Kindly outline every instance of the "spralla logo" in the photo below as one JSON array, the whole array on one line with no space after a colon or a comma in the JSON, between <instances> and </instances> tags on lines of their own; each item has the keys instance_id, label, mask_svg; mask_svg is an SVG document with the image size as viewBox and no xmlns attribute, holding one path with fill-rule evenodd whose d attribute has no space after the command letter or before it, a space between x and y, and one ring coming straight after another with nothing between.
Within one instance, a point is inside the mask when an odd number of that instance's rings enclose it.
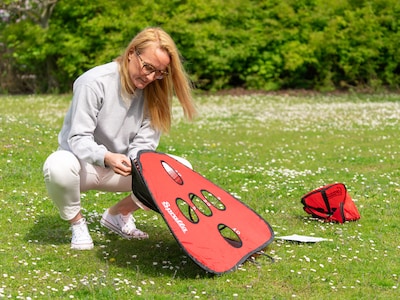
<instances>
[{"instance_id":1,"label":"spralla logo","mask_svg":"<svg viewBox=\"0 0 400 300\"><path fill-rule=\"evenodd\" d=\"M165 201L161 203L165 209L165 210L173 219L178 225L181 229L183 233L185 233L189 230L186 227L185 223L181 220L178 217L173 211L170 207L171 206L169 202Z\"/></svg>"}]
</instances>

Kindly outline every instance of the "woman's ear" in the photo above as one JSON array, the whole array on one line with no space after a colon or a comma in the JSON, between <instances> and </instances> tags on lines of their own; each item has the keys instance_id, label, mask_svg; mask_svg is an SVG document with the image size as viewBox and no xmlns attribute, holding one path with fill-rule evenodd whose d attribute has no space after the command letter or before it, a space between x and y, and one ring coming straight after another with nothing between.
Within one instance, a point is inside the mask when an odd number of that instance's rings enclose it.
<instances>
[{"instance_id":1,"label":"woman's ear","mask_svg":"<svg viewBox=\"0 0 400 300\"><path fill-rule=\"evenodd\" d=\"M131 51L128 55L128 61L131 61L132 57L134 53L132 52Z\"/></svg>"},{"instance_id":2,"label":"woman's ear","mask_svg":"<svg viewBox=\"0 0 400 300\"><path fill-rule=\"evenodd\" d=\"M131 48L128 55L128 60L129 62L132 58L133 60L133 57L135 54L136 49L135 48Z\"/></svg>"}]
</instances>

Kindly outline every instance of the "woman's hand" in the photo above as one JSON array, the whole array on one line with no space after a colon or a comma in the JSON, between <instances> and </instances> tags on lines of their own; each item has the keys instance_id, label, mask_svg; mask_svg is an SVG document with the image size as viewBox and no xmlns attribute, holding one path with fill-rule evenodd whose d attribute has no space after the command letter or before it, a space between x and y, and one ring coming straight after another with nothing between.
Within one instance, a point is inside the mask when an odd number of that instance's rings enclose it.
<instances>
[{"instance_id":1,"label":"woman's hand","mask_svg":"<svg viewBox=\"0 0 400 300\"><path fill-rule=\"evenodd\" d=\"M131 162L129 158L125 155L116 153L108 152L107 152L104 159L105 165L111 168L116 173L125 176L129 176L131 173Z\"/></svg>"}]
</instances>

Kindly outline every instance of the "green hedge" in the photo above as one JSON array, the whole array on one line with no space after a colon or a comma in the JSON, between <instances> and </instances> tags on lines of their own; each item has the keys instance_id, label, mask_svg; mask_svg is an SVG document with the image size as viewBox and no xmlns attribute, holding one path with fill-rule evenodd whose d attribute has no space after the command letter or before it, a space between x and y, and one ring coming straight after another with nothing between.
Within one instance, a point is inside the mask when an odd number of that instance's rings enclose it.
<instances>
[{"instance_id":1,"label":"green hedge","mask_svg":"<svg viewBox=\"0 0 400 300\"><path fill-rule=\"evenodd\" d=\"M34 85L26 87L36 92L55 91L65 92L70 90L73 80L81 73L92 66L110 61L116 57L138 31L147 26L161 26L173 36L185 60L185 64L198 88L206 90L216 90L238 87L250 89L275 90L288 88L299 89L333 90L340 88L389 88L398 89L400 84L400 52L398 47L400 39L400 0L337 0L333 1L319 0L270 0L258 1L242 0L188 0L130 1L108 0L89 1L79 0L62 0L57 3L47 28L43 28L28 19L3 24L0 40L4 46L3 57L11 64L16 75L36 75Z\"/></svg>"}]
</instances>

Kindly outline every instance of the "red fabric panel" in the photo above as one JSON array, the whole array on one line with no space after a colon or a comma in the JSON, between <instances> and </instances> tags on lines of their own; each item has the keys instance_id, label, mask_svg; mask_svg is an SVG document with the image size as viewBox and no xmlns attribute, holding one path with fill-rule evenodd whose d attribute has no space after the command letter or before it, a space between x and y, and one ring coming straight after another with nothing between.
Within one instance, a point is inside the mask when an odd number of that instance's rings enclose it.
<instances>
[{"instance_id":1,"label":"red fabric panel","mask_svg":"<svg viewBox=\"0 0 400 300\"><path fill-rule=\"evenodd\" d=\"M274 238L273 230L267 222L251 209L227 192L199 174L165 154L156 152L140 152L138 159L141 173L153 199L167 224L178 242L192 259L206 270L217 274L232 270L254 253L266 247ZM239 239L238 243L230 242L221 235L219 228L221 224L233 230ZM183 213L177 203L178 198L180 202L184 201L190 206L197 217L192 220ZM191 195L195 195L207 208L208 213L203 214L201 209L193 203ZM223 204L222 208L215 205L204 196L203 192L209 192Z\"/></svg>"},{"instance_id":2,"label":"red fabric panel","mask_svg":"<svg viewBox=\"0 0 400 300\"><path fill-rule=\"evenodd\" d=\"M346 221L354 221L360 219L361 217L356 206L351 197L347 192L346 194L346 199L344 204L343 209L344 216Z\"/></svg>"},{"instance_id":3,"label":"red fabric panel","mask_svg":"<svg viewBox=\"0 0 400 300\"><path fill-rule=\"evenodd\" d=\"M360 219L360 216L357 209L348 192L344 184L340 183L333 183L314 190L302 197L302 202L304 206L304 210L308 213L316 217L322 218L328 221L333 221L343 223L346 221L352 221Z\"/></svg>"}]
</instances>

